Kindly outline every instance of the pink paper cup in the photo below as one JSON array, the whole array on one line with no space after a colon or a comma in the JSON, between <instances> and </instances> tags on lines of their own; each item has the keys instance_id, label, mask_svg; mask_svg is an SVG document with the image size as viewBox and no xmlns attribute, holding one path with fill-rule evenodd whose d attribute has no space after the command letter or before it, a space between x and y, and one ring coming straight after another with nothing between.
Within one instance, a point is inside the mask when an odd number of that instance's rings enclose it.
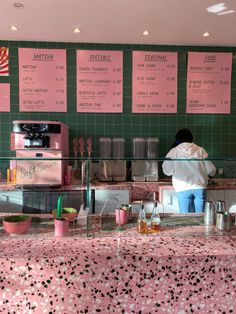
<instances>
[{"instance_id":1,"label":"pink paper cup","mask_svg":"<svg viewBox=\"0 0 236 314\"><path fill-rule=\"evenodd\" d=\"M122 209L120 210L116 209L116 224L119 224L119 213L120 215L120 224L122 225L127 223L128 221L128 210L124 210Z\"/></svg>"},{"instance_id":2,"label":"pink paper cup","mask_svg":"<svg viewBox=\"0 0 236 314\"><path fill-rule=\"evenodd\" d=\"M67 220L61 220L55 219L54 222L55 227L54 234L57 237L62 237L67 235L68 234L69 226L69 221Z\"/></svg>"}]
</instances>

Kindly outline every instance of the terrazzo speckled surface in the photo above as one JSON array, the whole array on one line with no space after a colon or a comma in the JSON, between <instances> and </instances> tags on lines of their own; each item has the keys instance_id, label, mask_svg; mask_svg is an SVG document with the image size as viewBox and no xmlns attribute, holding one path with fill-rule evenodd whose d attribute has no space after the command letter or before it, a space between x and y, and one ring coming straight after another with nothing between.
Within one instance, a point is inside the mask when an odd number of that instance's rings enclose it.
<instances>
[{"instance_id":1,"label":"terrazzo speckled surface","mask_svg":"<svg viewBox=\"0 0 236 314\"><path fill-rule=\"evenodd\" d=\"M121 232L106 233L104 237L99 232L99 237L91 238L82 237L76 229L72 230L69 236L59 239L55 238L52 229L45 233L30 234L19 236L8 236L1 230L0 235L0 313L27 313L54 313L59 314L82 313L138 313L142 314L155 313L236 313L236 233L234 229L230 234L220 232L213 227L197 226L187 226L175 228L164 228L159 234L138 235L134 227Z\"/></svg>"}]
</instances>

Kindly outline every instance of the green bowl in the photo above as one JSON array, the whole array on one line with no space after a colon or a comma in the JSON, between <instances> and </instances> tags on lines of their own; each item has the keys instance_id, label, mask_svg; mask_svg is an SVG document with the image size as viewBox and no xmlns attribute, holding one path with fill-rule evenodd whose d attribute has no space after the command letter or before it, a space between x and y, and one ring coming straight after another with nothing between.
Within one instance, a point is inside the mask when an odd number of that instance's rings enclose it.
<instances>
[{"instance_id":1,"label":"green bowl","mask_svg":"<svg viewBox=\"0 0 236 314\"><path fill-rule=\"evenodd\" d=\"M77 210L74 208L63 208L62 211L62 218L64 218L71 221L75 219L73 218L76 218L78 213L77 214ZM56 215L56 210L55 208L52 212L53 218L57 218Z\"/></svg>"}]
</instances>

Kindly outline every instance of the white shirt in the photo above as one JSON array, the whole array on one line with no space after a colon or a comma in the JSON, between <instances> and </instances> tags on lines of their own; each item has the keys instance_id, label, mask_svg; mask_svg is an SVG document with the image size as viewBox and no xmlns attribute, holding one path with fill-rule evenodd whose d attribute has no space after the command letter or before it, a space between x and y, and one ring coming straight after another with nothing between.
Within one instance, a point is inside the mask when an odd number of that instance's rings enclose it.
<instances>
[{"instance_id":1,"label":"white shirt","mask_svg":"<svg viewBox=\"0 0 236 314\"><path fill-rule=\"evenodd\" d=\"M164 174L171 176L172 174L172 181L174 188L177 192L185 191L191 189L206 189L208 182L208 175L212 176L216 173L216 169L212 162L208 160L202 160L208 158L208 154L205 149L193 143L189 143L185 142L180 144L174 148L170 150L166 156L166 158L175 159L198 159L200 160L185 161L187 160L179 161L164 161L162 167Z\"/></svg>"}]
</instances>

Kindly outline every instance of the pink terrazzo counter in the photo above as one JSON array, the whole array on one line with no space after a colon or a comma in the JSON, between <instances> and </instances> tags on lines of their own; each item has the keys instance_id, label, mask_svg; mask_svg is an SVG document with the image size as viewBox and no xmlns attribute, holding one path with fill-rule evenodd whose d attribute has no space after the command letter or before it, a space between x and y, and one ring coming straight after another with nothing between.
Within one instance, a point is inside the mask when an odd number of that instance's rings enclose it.
<instances>
[{"instance_id":1,"label":"pink terrazzo counter","mask_svg":"<svg viewBox=\"0 0 236 314\"><path fill-rule=\"evenodd\" d=\"M69 314L78 313L126 313L138 313L142 314L163 313L236 313L236 230L234 226L230 233L223 233L213 227L200 226L189 226L163 227L161 232L157 234L138 235L134 225L123 231L92 232L93 237L87 238L83 236L78 228L71 229L69 236L61 239L55 239L52 228L42 233L32 232L26 235L16 236L9 236L0 230L0 296L0 314L43 313Z\"/></svg>"}]
</instances>

